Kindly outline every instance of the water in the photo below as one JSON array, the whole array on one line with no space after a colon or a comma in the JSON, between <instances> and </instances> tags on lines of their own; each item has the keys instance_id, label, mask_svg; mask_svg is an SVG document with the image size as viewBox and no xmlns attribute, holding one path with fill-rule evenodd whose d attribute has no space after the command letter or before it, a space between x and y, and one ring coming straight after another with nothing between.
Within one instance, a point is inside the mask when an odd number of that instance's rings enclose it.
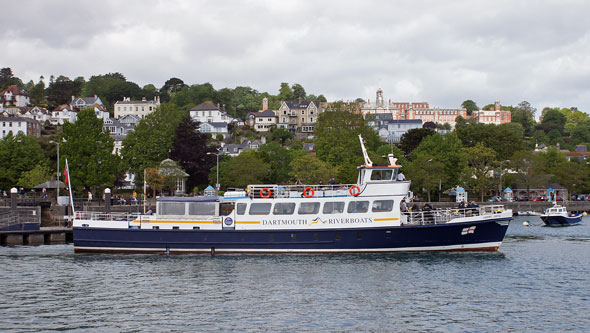
<instances>
[{"instance_id":1,"label":"water","mask_svg":"<svg viewBox=\"0 0 590 333\"><path fill-rule=\"evenodd\" d=\"M298 331L498 331L561 331L565 330L584 331L590 327L590 294L588 271L590 267L590 216L582 225L562 228L542 227L539 217L518 217L511 223L504 243L497 253L432 253L357 255L283 255L267 256L249 255L229 256L187 255L174 256L156 255L112 255L74 254L72 245L0 248L0 327L4 331L70 330L77 331ZM533 224L527 228L521 225L526 219Z\"/></svg>"}]
</instances>

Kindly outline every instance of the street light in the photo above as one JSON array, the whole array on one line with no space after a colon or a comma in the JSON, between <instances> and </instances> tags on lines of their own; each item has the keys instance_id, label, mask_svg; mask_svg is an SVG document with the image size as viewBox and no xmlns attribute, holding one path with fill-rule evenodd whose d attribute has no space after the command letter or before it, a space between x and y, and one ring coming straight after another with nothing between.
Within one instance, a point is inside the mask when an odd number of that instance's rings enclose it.
<instances>
[{"instance_id":1,"label":"street light","mask_svg":"<svg viewBox=\"0 0 590 333\"><path fill-rule=\"evenodd\" d=\"M211 152L207 152L207 155L216 155L216 163L217 161L216 168L217 175L216 182L216 189L218 192L220 188L219 179L219 152L217 153Z\"/></svg>"},{"instance_id":2,"label":"street light","mask_svg":"<svg viewBox=\"0 0 590 333\"><path fill-rule=\"evenodd\" d=\"M58 142L51 140L50 143L58 144L57 145L57 179L56 186L57 200L57 204L59 204L59 184L60 174L59 170L60 152L59 154L60 148L60 144L59 140Z\"/></svg>"}]
</instances>

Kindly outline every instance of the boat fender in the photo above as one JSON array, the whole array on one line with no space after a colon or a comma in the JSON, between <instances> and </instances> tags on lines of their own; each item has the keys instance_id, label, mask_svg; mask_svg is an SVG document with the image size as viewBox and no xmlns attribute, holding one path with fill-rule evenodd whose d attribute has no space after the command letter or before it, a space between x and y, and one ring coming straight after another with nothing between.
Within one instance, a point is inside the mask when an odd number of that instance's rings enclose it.
<instances>
[{"instance_id":1,"label":"boat fender","mask_svg":"<svg viewBox=\"0 0 590 333\"><path fill-rule=\"evenodd\" d=\"M349 190L349 192L352 196L356 196L355 197L359 195L361 191L359 186L355 185L352 185Z\"/></svg>"},{"instance_id":2,"label":"boat fender","mask_svg":"<svg viewBox=\"0 0 590 333\"><path fill-rule=\"evenodd\" d=\"M523 224L523 226L529 226L529 222L528 221L524 221Z\"/></svg>"},{"instance_id":3,"label":"boat fender","mask_svg":"<svg viewBox=\"0 0 590 333\"><path fill-rule=\"evenodd\" d=\"M271 194L271 193L270 189L265 187L266 188L262 188L259 193L261 198L270 198ZM266 191L266 195L265 193Z\"/></svg>"},{"instance_id":4,"label":"boat fender","mask_svg":"<svg viewBox=\"0 0 590 333\"><path fill-rule=\"evenodd\" d=\"M313 197L314 195L314 189L311 187L306 187L303 192L304 197L309 198Z\"/></svg>"}]
</instances>

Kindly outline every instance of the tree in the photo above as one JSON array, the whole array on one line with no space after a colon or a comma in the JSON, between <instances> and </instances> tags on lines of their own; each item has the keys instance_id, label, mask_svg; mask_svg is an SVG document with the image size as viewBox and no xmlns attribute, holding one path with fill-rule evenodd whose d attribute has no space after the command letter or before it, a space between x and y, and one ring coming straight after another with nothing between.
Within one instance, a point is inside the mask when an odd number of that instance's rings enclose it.
<instances>
[{"instance_id":1,"label":"tree","mask_svg":"<svg viewBox=\"0 0 590 333\"><path fill-rule=\"evenodd\" d=\"M309 154L305 154L292 161L291 166L292 171L289 174L292 179L298 179L305 184L318 184L320 180L326 183L331 178L336 176L337 170L329 164Z\"/></svg>"},{"instance_id":2,"label":"tree","mask_svg":"<svg viewBox=\"0 0 590 333\"><path fill-rule=\"evenodd\" d=\"M431 202L431 192L437 190L440 184L446 182L447 177L444 171L444 164L436 159L434 156L424 153L419 153L408 167L402 169L407 170L408 179L412 179L412 187L415 192L421 192L425 190L427 194L427 200Z\"/></svg>"},{"instance_id":3,"label":"tree","mask_svg":"<svg viewBox=\"0 0 590 333\"><path fill-rule=\"evenodd\" d=\"M52 178L51 170L46 166L42 164L38 164L32 169L28 171L22 172L20 177L18 181L18 185L25 188L32 188L49 180Z\"/></svg>"},{"instance_id":4,"label":"tree","mask_svg":"<svg viewBox=\"0 0 590 333\"><path fill-rule=\"evenodd\" d=\"M269 183L287 183L289 180L289 173L291 170L291 165L292 156L287 148L283 147L277 142L270 142L260 147L260 151L264 160L270 167Z\"/></svg>"},{"instance_id":5,"label":"tree","mask_svg":"<svg viewBox=\"0 0 590 333\"><path fill-rule=\"evenodd\" d=\"M158 166L161 162L168 157L169 152L172 148L178 125L187 113L179 110L174 104L164 103L155 111L148 115L136 126L135 130L127 135L122 144L121 154L123 159L123 166L128 170L136 174L137 179L141 181L143 178L143 171L145 168Z\"/></svg>"},{"instance_id":6,"label":"tree","mask_svg":"<svg viewBox=\"0 0 590 333\"><path fill-rule=\"evenodd\" d=\"M554 109L551 109L546 111L538 128L544 131L548 136L551 131L557 130L560 136L564 134L564 127L567 121L566 116L558 110Z\"/></svg>"},{"instance_id":7,"label":"tree","mask_svg":"<svg viewBox=\"0 0 590 333\"><path fill-rule=\"evenodd\" d=\"M436 130L437 126L434 122L430 121L426 122L425 122L422 127L426 129L435 130Z\"/></svg>"},{"instance_id":8,"label":"tree","mask_svg":"<svg viewBox=\"0 0 590 333\"><path fill-rule=\"evenodd\" d=\"M0 91L4 90L6 88L11 85L16 85L22 88L23 84L21 80L13 75L12 69L8 67L7 67L0 69Z\"/></svg>"},{"instance_id":9,"label":"tree","mask_svg":"<svg viewBox=\"0 0 590 333\"><path fill-rule=\"evenodd\" d=\"M83 94L86 96L96 95L101 97L103 102L108 109L112 109L112 105L117 101L123 100L124 97L130 97L133 99L139 99L144 98L142 89L135 83L127 81L124 75L120 73L110 73L102 75L93 76L89 79L84 88Z\"/></svg>"},{"instance_id":10,"label":"tree","mask_svg":"<svg viewBox=\"0 0 590 333\"><path fill-rule=\"evenodd\" d=\"M208 183L209 170L216 164L216 156L211 153L217 153L217 150L209 146L209 135L198 131L199 126L199 122L194 122L190 116L186 115L180 122L177 127L170 154L170 158L178 162L181 167L189 174L186 184L188 189L196 187L201 187Z\"/></svg>"},{"instance_id":11,"label":"tree","mask_svg":"<svg viewBox=\"0 0 590 333\"><path fill-rule=\"evenodd\" d=\"M293 93L293 98L296 99L302 99L302 100L306 98L306 93L304 88L299 84L293 84L291 88Z\"/></svg>"},{"instance_id":12,"label":"tree","mask_svg":"<svg viewBox=\"0 0 590 333\"><path fill-rule=\"evenodd\" d=\"M63 76L59 76L55 81L51 82L47 90L47 96L48 104L53 107L56 107L63 104L69 104L71 101L71 97L74 96L79 95L82 90L82 85L78 82L72 81L67 77Z\"/></svg>"},{"instance_id":13,"label":"tree","mask_svg":"<svg viewBox=\"0 0 590 333\"><path fill-rule=\"evenodd\" d=\"M225 161L220 161L220 168L219 172L220 176L220 182L225 188L230 187L244 188L250 184L264 184L268 178L270 169L270 166L259 157L255 151L248 150L235 157L230 158ZM209 177L210 182L214 183L215 181L216 174L212 172Z\"/></svg>"},{"instance_id":14,"label":"tree","mask_svg":"<svg viewBox=\"0 0 590 333\"><path fill-rule=\"evenodd\" d=\"M478 143L473 147L467 147L463 149L463 156L467 163L467 168L464 169L461 175L462 182L475 191L479 191L481 196L481 201L483 201L485 192L491 189L494 182L494 180L492 176L497 164L495 151L482 143Z\"/></svg>"},{"instance_id":15,"label":"tree","mask_svg":"<svg viewBox=\"0 0 590 333\"><path fill-rule=\"evenodd\" d=\"M460 174L465 164L465 161L461 153L462 151L462 144L455 132L444 134L436 133L432 135L425 137L417 148L410 154L411 160L415 160L420 154L426 154L432 156L444 165L444 171L447 176L447 184L443 183L444 188L448 188L457 185L459 181Z\"/></svg>"},{"instance_id":16,"label":"tree","mask_svg":"<svg viewBox=\"0 0 590 333\"><path fill-rule=\"evenodd\" d=\"M590 186L589 182L590 174L588 167L577 162L567 161L552 168L552 176L551 181L559 184L567 188L572 193L582 193L582 191L587 190Z\"/></svg>"},{"instance_id":17,"label":"tree","mask_svg":"<svg viewBox=\"0 0 590 333\"><path fill-rule=\"evenodd\" d=\"M348 103L337 102L332 104L329 108L319 115L318 122L316 128L315 148L318 158L331 165L337 166L339 171L338 178L341 182L351 183L356 180L357 174L357 166L363 163L363 159L360 145L358 135L362 135L368 151L375 151L381 144L378 134L371 128L366 125L360 114L351 112L355 106Z\"/></svg>"},{"instance_id":18,"label":"tree","mask_svg":"<svg viewBox=\"0 0 590 333\"><path fill-rule=\"evenodd\" d=\"M546 164L542 156L531 151L518 151L510 158L510 168L517 172L519 185L526 187L527 192L527 196L530 196L530 188L542 185L547 181L545 169Z\"/></svg>"},{"instance_id":19,"label":"tree","mask_svg":"<svg viewBox=\"0 0 590 333\"><path fill-rule=\"evenodd\" d=\"M532 107L529 102L525 101L522 101L522 102L518 104L516 108L525 112L530 118L535 119L536 109L537 108Z\"/></svg>"},{"instance_id":20,"label":"tree","mask_svg":"<svg viewBox=\"0 0 590 333\"><path fill-rule=\"evenodd\" d=\"M283 101L289 101L294 99L294 93L292 89L290 88L288 83L284 82L282 82L280 86L279 93L278 97Z\"/></svg>"},{"instance_id":21,"label":"tree","mask_svg":"<svg viewBox=\"0 0 590 333\"><path fill-rule=\"evenodd\" d=\"M32 170L38 165L47 165L47 161L44 155L42 148L34 137L29 136L19 133L15 136L10 133L0 141L0 188L7 189L16 186L23 173Z\"/></svg>"},{"instance_id":22,"label":"tree","mask_svg":"<svg viewBox=\"0 0 590 333\"><path fill-rule=\"evenodd\" d=\"M288 144L289 141L293 139L294 136L292 132L285 128L282 128L272 127L268 133L267 137L269 141L281 143L279 144L284 146L284 145Z\"/></svg>"},{"instance_id":23,"label":"tree","mask_svg":"<svg viewBox=\"0 0 590 333\"><path fill-rule=\"evenodd\" d=\"M91 190L96 187L108 186L112 186L116 178L116 175L119 169L119 157L113 154L114 144L114 140L110 136L108 132L104 133L102 129L103 125L103 120L96 117L93 109L84 109L78 113L78 120L74 123L65 123L63 129L63 137L66 141L61 144L62 155L60 157L68 160L71 181L74 188L79 189Z\"/></svg>"},{"instance_id":24,"label":"tree","mask_svg":"<svg viewBox=\"0 0 590 333\"><path fill-rule=\"evenodd\" d=\"M523 150L523 132L519 124L505 124L501 125L487 124L474 124L457 127L456 132L463 145L469 147L474 147L477 143L482 143L486 146L495 150L499 159L504 160L509 158L516 151Z\"/></svg>"},{"instance_id":25,"label":"tree","mask_svg":"<svg viewBox=\"0 0 590 333\"><path fill-rule=\"evenodd\" d=\"M188 86L181 79L174 77L172 77L166 81L162 87L161 86L160 92L165 92L169 94L172 94L177 92L181 90L185 87Z\"/></svg>"},{"instance_id":26,"label":"tree","mask_svg":"<svg viewBox=\"0 0 590 333\"><path fill-rule=\"evenodd\" d=\"M400 143L400 148L408 155L417 147L418 147L424 138L432 135L436 132L431 129L425 128L419 128L415 129L411 129L406 132L401 138Z\"/></svg>"},{"instance_id":27,"label":"tree","mask_svg":"<svg viewBox=\"0 0 590 333\"><path fill-rule=\"evenodd\" d=\"M470 115L471 115L473 111L475 111L479 110L479 109L476 103L472 100L465 100L461 105L461 107L467 110L467 114Z\"/></svg>"}]
</instances>

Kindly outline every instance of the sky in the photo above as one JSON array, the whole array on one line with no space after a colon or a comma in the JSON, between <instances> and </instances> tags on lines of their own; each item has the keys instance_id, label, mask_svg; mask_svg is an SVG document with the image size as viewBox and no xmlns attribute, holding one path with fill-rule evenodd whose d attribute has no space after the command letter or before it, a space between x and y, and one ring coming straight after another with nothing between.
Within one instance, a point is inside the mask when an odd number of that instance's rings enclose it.
<instances>
[{"instance_id":1,"label":"sky","mask_svg":"<svg viewBox=\"0 0 590 333\"><path fill-rule=\"evenodd\" d=\"M382 88L385 100L400 102L428 102L431 107L458 108L464 100L471 99L481 107L499 100L504 105L514 105L526 100L541 113L543 107L574 107L590 113L590 1L539 1L495 0L435 1L261 0L228 1L174 0L77 1L53 0L22 0L2 3L2 28L0 32L0 67L10 67L15 75L25 82L62 75L73 78L119 72L141 86L152 83L159 88L171 77L178 77L188 84L211 83L216 89L249 86L261 92L278 93L281 82L300 83L308 94L323 94L329 101L362 99L374 101L376 89Z\"/></svg>"}]
</instances>

